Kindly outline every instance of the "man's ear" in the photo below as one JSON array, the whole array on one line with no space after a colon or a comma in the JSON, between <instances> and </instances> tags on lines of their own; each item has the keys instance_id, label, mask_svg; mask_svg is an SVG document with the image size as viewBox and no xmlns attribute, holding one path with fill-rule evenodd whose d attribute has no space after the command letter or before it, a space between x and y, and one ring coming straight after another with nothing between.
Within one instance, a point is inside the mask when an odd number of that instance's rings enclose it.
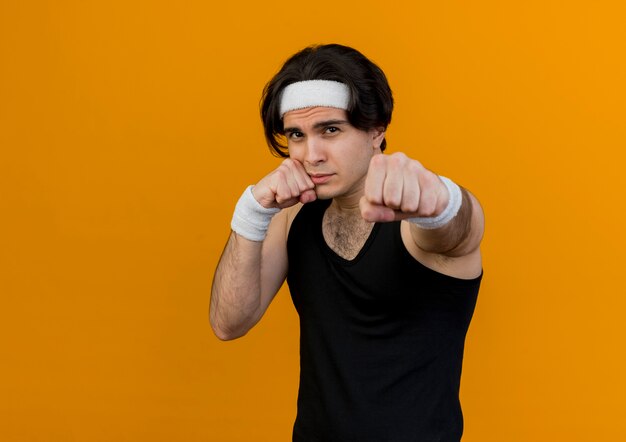
<instances>
[{"instance_id":1,"label":"man's ear","mask_svg":"<svg viewBox=\"0 0 626 442\"><path fill-rule=\"evenodd\" d=\"M382 127L377 127L379 128L375 128L371 129L371 133L373 145L373 147L379 149L382 143L385 138L385 129Z\"/></svg>"}]
</instances>

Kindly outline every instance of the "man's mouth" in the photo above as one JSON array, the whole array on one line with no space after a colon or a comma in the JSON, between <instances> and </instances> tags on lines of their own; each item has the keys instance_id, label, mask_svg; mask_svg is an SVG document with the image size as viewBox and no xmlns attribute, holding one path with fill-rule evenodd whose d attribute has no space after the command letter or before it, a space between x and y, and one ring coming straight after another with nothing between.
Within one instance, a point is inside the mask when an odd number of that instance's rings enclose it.
<instances>
[{"instance_id":1,"label":"man's mouth","mask_svg":"<svg viewBox=\"0 0 626 442\"><path fill-rule=\"evenodd\" d=\"M330 180L332 178L333 174L310 174L311 179L315 185L323 184Z\"/></svg>"}]
</instances>

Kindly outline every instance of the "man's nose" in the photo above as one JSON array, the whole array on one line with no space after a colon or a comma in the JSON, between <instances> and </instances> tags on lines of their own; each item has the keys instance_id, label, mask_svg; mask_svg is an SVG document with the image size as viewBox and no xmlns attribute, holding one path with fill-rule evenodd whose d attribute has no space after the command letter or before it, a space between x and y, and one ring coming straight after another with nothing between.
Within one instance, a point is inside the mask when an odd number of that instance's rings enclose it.
<instances>
[{"instance_id":1,"label":"man's nose","mask_svg":"<svg viewBox=\"0 0 626 442\"><path fill-rule=\"evenodd\" d=\"M323 141L318 139L314 137L310 137L306 142L306 148L304 160L307 164L316 165L326 160L325 150Z\"/></svg>"}]
</instances>

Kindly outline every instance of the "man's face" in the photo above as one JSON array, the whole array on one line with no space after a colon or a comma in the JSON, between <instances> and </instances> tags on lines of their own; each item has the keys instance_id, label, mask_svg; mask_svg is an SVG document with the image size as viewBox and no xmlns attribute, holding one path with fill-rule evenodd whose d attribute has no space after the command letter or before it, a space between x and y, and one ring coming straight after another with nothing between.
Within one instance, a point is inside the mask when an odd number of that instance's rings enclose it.
<instances>
[{"instance_id":1,"label":"man's face","mask_svg":"<svg viewBox=\"0 0 626 442\"><path fill-rule=\"evenodd\" d=\"M285 135L287 139L290 158L300 161L316 186L315 190L319 199L326 199L338 197L353 197L358 201L362 193L365 179L372 156L381 153L380 148L384 135L383 130L373 130L365 131L357 129L348 122L346 110L326 107L314 107L287 112L283 119Z\"/></svg>"}]
</instances>

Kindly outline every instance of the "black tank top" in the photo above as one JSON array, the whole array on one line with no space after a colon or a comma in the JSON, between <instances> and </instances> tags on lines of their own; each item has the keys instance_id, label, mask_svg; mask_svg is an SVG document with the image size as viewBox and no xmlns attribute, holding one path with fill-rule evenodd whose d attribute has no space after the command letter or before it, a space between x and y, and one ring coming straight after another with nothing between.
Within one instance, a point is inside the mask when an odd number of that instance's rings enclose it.
<instances>
[{"instance_id":1,"label":"black tank top","mask_svg":"<svg viewBox=\"0 0 626 442\"><path fill-rule=\"evenodd\" d=\"M323 237L322 219L330 200L304 204L293 222L288 237L289 270L287 279L293 301L300 318L300 349L301 367L297 414L293 435L293 441L354 442L411 441L459 441L464 428L459 396L459 389L465 336L473 313L482 276L471 280L453 278L428 269L413 258L404 247L400 233L400 222L376 223L361 251L353 260L343 259L329 248Z\"/></svg>"}]
</instances>

